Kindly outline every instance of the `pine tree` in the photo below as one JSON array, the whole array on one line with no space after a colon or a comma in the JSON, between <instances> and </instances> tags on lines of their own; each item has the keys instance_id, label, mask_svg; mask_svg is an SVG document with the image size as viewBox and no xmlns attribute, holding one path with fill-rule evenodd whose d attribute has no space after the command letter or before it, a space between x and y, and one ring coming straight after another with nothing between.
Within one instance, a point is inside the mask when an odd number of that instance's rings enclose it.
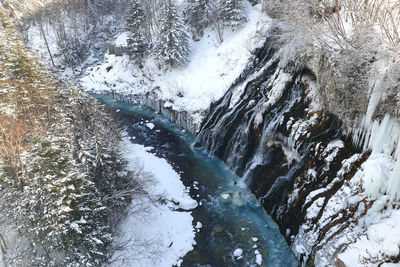
<instances>
[{"instance_id":1,"label":"pine tree","mask_svg":"<svg viewBox=\"0 0 400 267\"><path fill-rule=\"evenodd\" d=\"M199 36L200 38L203 34L203 30L207 27L209 23L210 9L210 1L208 0L193 0L188 3L185 11L186 23L191 26L194 32L194 34Z\"/></svg>"},{"instance_id":2,"label":"pine tree","mask_svg":"<svg viewBox=\"0 0 400 267\"><path fill-rule=\"evenodd\" d=\"M168 0L165 5L162 14L161 28L159 32L159 37L158 41L156 45L156 50L159 58L165 60L165 62L171 66L177 66L186 64L188 62L189 52L189 45L188 34L186 33L184 25L178 13L177 7L172 0Z\"/></svg>"},{"instance_id":3,"label":"pine tree","mask_svg":"<svg viewBox=\"0 0 400 267\"><path fill-rule=\"evenodd\" d=\"M138 0L134 0L131 5L128 12L126 19L127 30L129 33L128 44L130 51L131 55L135 55L139 58L143 58L147 53L149 49L149 42L144 29L145 17L145 13Z\"/></svg>"},{"instance_id":4,"label":"pine tree","mask_svg":"<svg viewBox=\"0 0 400 267\"><path fill-rule=\"evenodd\" d=\"M247 21L246 12L245 14L246 8L246 6L244 0L221 0L220 3L220 15L223 21L225 26L229 26L235 28Z\"/></svg>"}]
</instances>

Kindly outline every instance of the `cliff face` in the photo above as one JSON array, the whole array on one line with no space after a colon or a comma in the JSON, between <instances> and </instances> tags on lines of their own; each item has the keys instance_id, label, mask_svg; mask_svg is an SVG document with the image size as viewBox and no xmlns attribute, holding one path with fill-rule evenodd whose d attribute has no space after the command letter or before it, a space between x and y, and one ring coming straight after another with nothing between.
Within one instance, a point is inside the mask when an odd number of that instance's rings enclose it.
<instances>
[{"instance_id":1,"label":"cliff face","mask_svg":"<svg viewBox=\"0 0 400 267\"><path fill-rule=\"evenodd\" d=\"M307 61L307 65L315 75L318 86L318 90L324 104L324 108L340 117L346 124L350 128L359 126L357 120L361 117L370 116L369 120L382 120L386 113L395 118L399 116L399 85L398 76L400 69L399 63L387 56L379 55L373 53L368 56L367 62L356 55L357 51L354 51L355 55L347 51L334 58L319 51L315 51L315 55Z\"/></svg>"},{"instance_id":2,"label":"cliff face","mask_svg":"<svg viewBox=\"0 0 400 267\"><path fill-rule=\"evenodd\" d=\"M222 159L243 178L268 212L277 222L303 264L330 265L340 262L349 266L354 263L342 259L349 247L355 246L351 255L362 260L356 264L370 264L390 262L398 256L395 252L384 251L379 256L358 254L356 240L363 236L385 216L396 218L391 212L396 211L397 202L386 195L384 188L374 189L380 180L392 175L390 169L383 158L390 157L391 152L387 152L386 157L369 148L368 141L364 148L358 145L358 137L364 130L361 125L359 132L348 131L349 125L357 125L359 118L367 113L370 100L364 89L354 86L359 83L338 84L341 78L331 62L321 56L310 61L307 68L290 74L279 68L279 60L274 49L274 40L269 40L259 52L251 68L241 76L224 97L212 109L199 134L199 141L210 151ZM394 141L380 140L393 150ZM381 107L377 114L387 109ZM389 168L381 172L373 170ZM393 140L397 138L394 129ZM379 115L374 115L374 119L378 120Z\"/></svg>"}]
</instances>

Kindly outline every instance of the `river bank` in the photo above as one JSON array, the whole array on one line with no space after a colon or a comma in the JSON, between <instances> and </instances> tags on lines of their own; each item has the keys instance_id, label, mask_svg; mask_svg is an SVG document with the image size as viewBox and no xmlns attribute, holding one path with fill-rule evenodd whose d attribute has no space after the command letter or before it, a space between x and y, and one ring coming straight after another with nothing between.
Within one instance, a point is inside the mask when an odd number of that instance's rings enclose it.
<instances>
[{"instance_id":1,"label":"river bank","mask_svg":"<svg viewBox=\"0 0 400 267\"><path fill-rule=\"evenodd\" d=\"M96 95L96 96L119 112L116 115L120 124L124 127L131 141L141 148L142 152L134 148L132 156L134 158L143 153L143 149L162 159L157 159L170 164L176 173L178 173L190 196L198 202L198 206L191 211L193 218L193 227L196 231L195 246L183 259L182 266L204 265L221 266L231 265L236 266L297 266L297 263L290 249L281 235L277 226L266 213L257 200L245 186L240 182L240 178L230 171L223 162L214 157L210 157L202 148L192 148L195 141L194 136L148 109L127 103L118 102L108 97ZM171 231L179 231L179 223ZM164 174L168 173L169 168L162 168ZM178 240L173 240L174 244L182 238L177 236Z\"/></svg>"}]
</instances>

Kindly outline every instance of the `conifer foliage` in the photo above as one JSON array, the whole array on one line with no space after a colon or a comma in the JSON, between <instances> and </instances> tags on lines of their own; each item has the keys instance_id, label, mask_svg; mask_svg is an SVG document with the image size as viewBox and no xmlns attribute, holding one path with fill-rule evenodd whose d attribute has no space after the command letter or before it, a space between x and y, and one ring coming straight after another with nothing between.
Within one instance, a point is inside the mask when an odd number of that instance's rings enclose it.
<instances>
[{"instance_id":1,"label":"conifer foliage","mask_svg":"<svg viewBox=\"0 0 400 267\"><path fill-rule=\"evenodd\" d=\"M141 174L128 168L119 146L122 136L121 130L108 113L105 107L95 102L84 93L71 88L67 84L55 82L44 67L25 49L18 34L7 20L0 15L4 25L0 30L0 49L4 55L0 59L0 63L3 67L1 74L1 85L3 89L0 93L0 140L0 208L2 217L14 223L21 237L26 237L30 242L17 242L18 249L10 248L1 261L0 265L5 261L5 266L20 266L22 261L24 266L102 266L112 252L114 230L126 210L134 195L144 194Z\"/></svg>"},{"instance_id":2,"label":"conifer foliage","mask_svg":"<svg viewBox=\"0 0 400 267\"><path fill-rule=\"evenodd\" d=\"M220 1L220 15L224 23L224 25L229 26L235 28L247 21L246 13L246 6L244 0L222 0L224 1Z\"/></svg>"},{"instance_id":3,"label":"conifer foliage","mask_svg":"<svg viewBox=\"0 0 400 267\"><path fill-rule=\"evenodd\" d=\"M165 4L163 8L162 16L161 27L159 34L159 38L156 47L157 53L159 58L163 60L171 66L180 66L185 64L188 62L189 52L189 40L188 35L186 32L185 27L178 12L177 6L175 4L173 0L168 0Z\"/></svg>"},{"instance_id":4,"label":"conifer foliage","mask_svg":"<svg viewBox=\"0 0 400 267\"><path fill-rule=\"evenodd\" d=\"M145 13L143 9L139 0L133 0L127 14L126 19L126 28L129 33L128 44L130 51L131 55L136 56L140 58L144 57L148 52L149 48L149 43L148 39L149 39L146 35L144 24L145 22Z\"/></svg>"},{"instance_id":5,"label":"conifer foliage","mask_svg":"<svg viewBox=\"0 0 400 267\"><path fill-rule=\"evenodd\" d=\"M199 36L200 38L203 34L203 30L208 26L209 22L209 17L211 13L211 5L210 0L191 0L187 5L185 9L186 21L189 26L193 29L195 35Z\"/></svg>"}]
</instances>

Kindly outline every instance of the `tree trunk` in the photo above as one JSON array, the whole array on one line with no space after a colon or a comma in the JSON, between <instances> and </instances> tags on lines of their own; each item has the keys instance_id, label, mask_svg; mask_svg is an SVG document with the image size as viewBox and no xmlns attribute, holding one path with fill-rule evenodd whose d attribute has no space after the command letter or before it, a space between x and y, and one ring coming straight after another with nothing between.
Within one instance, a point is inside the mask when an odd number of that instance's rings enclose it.
<instances>
[{"instance_id":1,"label":"tree trunk","mask_svg":"<svg viewBox=\"0 0 400 267\"><path fill-rule=\"evenodd\" d=\"M40 30L45 42L47 50L49 54L53 67L55 66L52 54L51 53L47 40L45 33L43 29L43 27L42 22L39 23L40 27Z\"/></svg>"}]
</instances>

